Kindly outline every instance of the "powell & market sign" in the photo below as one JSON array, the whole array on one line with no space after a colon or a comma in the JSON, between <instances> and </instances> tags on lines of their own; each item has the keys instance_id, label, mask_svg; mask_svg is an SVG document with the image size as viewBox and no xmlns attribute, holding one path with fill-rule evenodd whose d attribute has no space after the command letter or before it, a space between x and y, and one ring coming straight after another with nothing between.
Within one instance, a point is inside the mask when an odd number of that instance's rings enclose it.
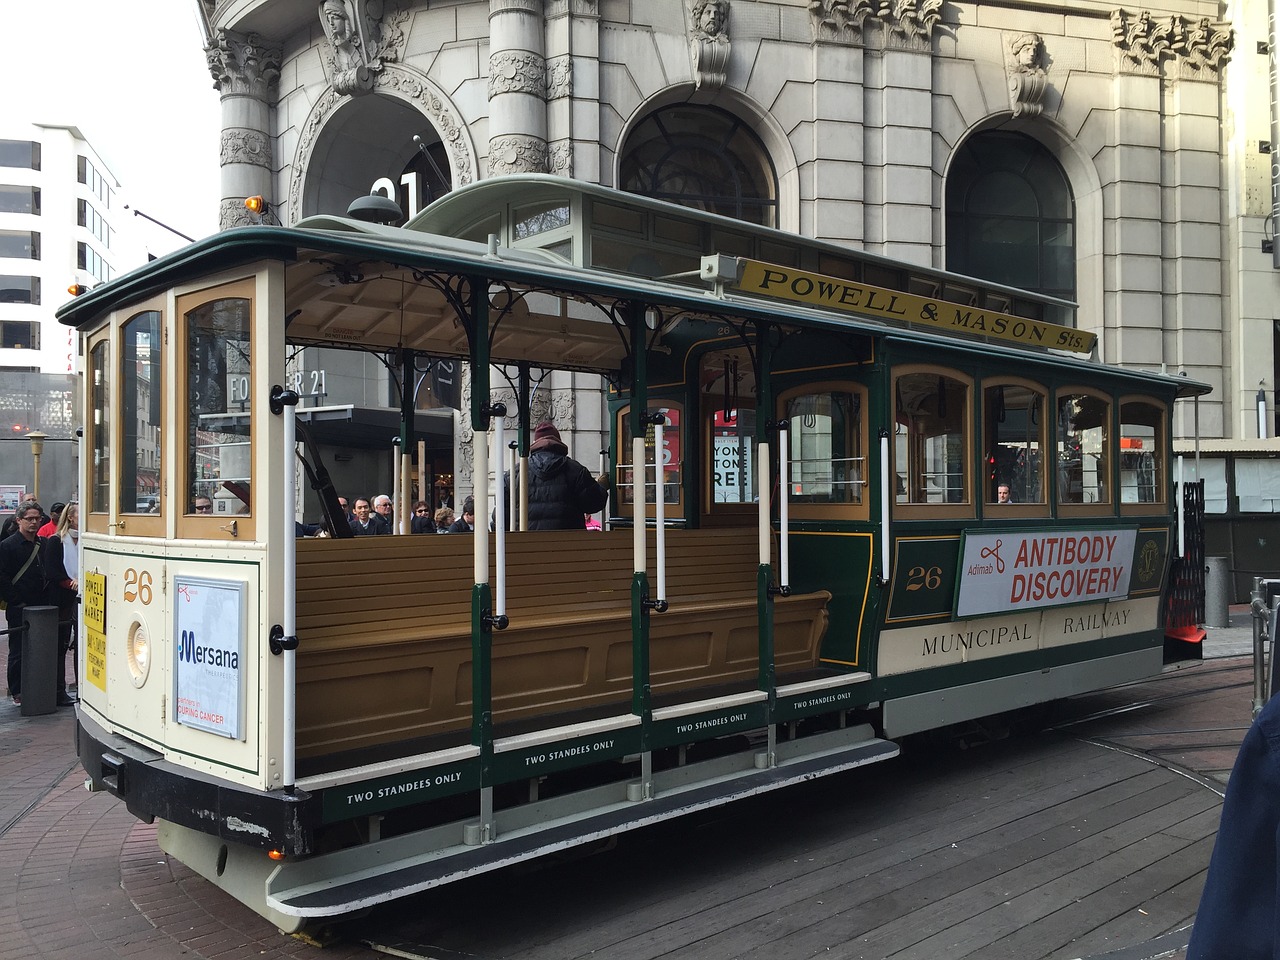
<instances>
[{"instance_id":1,"label":"powell & market sign","mask_svg":"<svg viewBox=\"0 0 1280 960\"><path fill-rule=\"evenodd\" d=\"M922 325L949 332L981 336L1087 354L1092 352L1097 336L1073 328L918 296L903 292L751 260L742 260L742 274L735 287L739 290L837 310Z\"/></svg>"}]
</instances>

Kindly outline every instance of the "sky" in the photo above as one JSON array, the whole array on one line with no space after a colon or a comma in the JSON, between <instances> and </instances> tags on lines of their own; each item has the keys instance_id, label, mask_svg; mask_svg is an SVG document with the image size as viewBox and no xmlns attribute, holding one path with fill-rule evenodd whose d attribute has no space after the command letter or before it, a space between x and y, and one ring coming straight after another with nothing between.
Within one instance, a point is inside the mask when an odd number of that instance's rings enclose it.
<instances>
[{"instance_id":1,"label":"sky","mask_svg":"<svg viewBox=\"0 0 1280 960\"><path fill-rule=\"evenodd\" d=\"M4 112L23 120L77 126L121 185L121 201L196 239L218 230L221 107L203 51L203 41L196 17L196 0L34 0L3 0L5 33L11 40L0 60L0 89L6 91ZM184 245L184 240L137 217L141 238L152 253L161 254Z\"/></svg>"}]
</instances>

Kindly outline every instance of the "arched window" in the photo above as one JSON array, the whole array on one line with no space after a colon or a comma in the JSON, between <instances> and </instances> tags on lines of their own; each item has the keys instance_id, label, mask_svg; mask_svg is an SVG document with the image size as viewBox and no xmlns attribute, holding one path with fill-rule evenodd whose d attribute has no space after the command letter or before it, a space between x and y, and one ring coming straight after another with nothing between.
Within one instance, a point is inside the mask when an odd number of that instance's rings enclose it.
<instances>
[{"instance_id":1,"label":"arched window","mask_svg":"<svg viewBox=\"0 0 1280 960\"><path fill-rule=\"evenodd\" d=\"M1074 198L1063 168L1042 144L1024 134L1007 131L993 131L974 135L960 147L948 176L946 201L947 217L947 269L959 273L1071 300L1076 298Z\"/></svg>"},{"instance_id":2,"label":"arched window","mask_svg":"<svg viewBox=\"0 0 1280 960\"><path fill-rule=\"evenodd\" d=\"M628 136L622 151L619 186L623 190L771 227L777 226L777 175L762 142L744 121L723 110L708 106L683 105L657 110L639 123Z\"/></svg>"}]
</instances>

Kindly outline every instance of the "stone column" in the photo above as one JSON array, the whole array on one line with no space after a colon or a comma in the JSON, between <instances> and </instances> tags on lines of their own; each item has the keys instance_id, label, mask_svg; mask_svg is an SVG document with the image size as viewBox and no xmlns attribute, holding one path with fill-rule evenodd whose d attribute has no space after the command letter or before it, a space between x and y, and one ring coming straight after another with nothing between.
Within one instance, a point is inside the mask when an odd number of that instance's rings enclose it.
<instances>
[{"instance_id":1,"label":"stone column","mask_svg":"<svg viewBox=\"0 0 1280 960\"><path fill-rule=\"evenodd\" d=\"M606 165L602 158L600 111L599 13L597 0L547 0L547 56L546 109L549 146L548 171L558 175L576 177L591 182L602 182L602 171Z\"/></svg>"},{"instance_id":2,"label":"stone column","mask_svg":"<svg viewBox=\"0 0 1280 960\"><path fill-rule=\"evenodd\" d=\"M281 56L279 47L265 43L257 34L246 35L230 30L220 30L206 49L208 63L221 97L222 111L220 229L253 223L243 205L245 198L261 194L272 210L277 206L271 192L271 122L270 91L280 74Z\"/></svg>"},{"instance_id":3,"label":"stone column","mask_svg":"<svg viewBox=\"0 0 1280 960\"><path fill-rule=\"evenodd\" d=\"M543 13L542 0L490 0L489 117L489 171L491 175L519 173L545 173L548 169L547 118L546 113L547 65L544 53Z\"/></svg>"}]
</instances>

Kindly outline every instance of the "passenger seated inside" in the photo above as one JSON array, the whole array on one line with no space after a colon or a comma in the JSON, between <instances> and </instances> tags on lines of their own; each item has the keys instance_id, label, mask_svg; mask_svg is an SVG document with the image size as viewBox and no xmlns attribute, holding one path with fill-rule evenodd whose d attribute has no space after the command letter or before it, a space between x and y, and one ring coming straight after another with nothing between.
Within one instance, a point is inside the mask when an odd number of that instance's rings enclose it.
<instances>
[{"instance_id":1,"label":"passenger seated inside","mask_svg":"<svg viewBox=\"0 0 1280 960\"><path fill-rule=\"evenodd\" d=\"M1010 503L1014 502L1009 484L1005 483L998 484L996 495L996 503Z\"/></svg>"}]
</instances>

